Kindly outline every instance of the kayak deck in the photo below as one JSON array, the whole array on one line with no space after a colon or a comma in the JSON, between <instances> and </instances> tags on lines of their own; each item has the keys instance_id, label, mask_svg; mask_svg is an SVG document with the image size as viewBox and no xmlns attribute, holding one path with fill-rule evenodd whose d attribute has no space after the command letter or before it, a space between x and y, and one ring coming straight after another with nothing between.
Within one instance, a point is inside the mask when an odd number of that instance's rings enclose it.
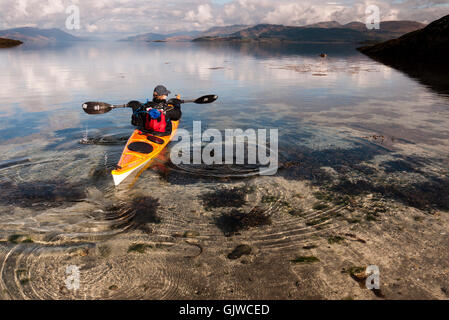
<instances>
[{"instance_id":1,"label":"kayak deck","mask_svg":"<svg viewBox=\"0 0 449 320\"><path fill-rule=\"evenodd\" d=\"M172 121L172 133L168 136L156 136L149 133L146 133L136 129L128 140L115 170L110 171L114 180L114 184L117 186L132 173L141 168L156 157L168 144L176 133L177 128L179 124L179 121Z\"/></svg>"}]
</instances>

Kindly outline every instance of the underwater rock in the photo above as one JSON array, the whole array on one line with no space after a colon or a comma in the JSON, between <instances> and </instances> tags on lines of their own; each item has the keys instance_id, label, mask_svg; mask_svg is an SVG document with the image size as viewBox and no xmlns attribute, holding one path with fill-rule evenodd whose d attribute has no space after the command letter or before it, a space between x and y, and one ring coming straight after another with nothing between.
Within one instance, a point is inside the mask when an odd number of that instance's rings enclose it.
<instances>
[{"instance_id":1,"label":"underwater rock","mask_svg":"<svg viewBox=\"0 0 449 320\"><path fill-rule=\"evenodd\" d=\"M242 212L238 210L234 210L229 213L222 215L216 219L215 223L223 232L226 236L230 236L239 232L240 231L249 229L253 227L257 227L267 225L271 225L272 222L270 216L266 215L264 210L258 207L254 207L250 212L246 213Z\"/></svg>"},{"instance_id":2,"label":"underwater rock","mask_svg":"<svg viewBox=\"0 0 449 320\"><path fill-rule=\"evenodd\" d=\"M318 257L313 256L299 256L294 259L289 261L292 263L297 264L305 264L317 262L321 261L317 258Z\"/></svg>"},{"instance_id":3,"label":"underwater rock","mask_svg":"<svg viewBox=\"0 0 449 320\"><path fill-rule=\"evenodd\" d=\"M248 255L252 252L252 248L250 246L242 244L243 245L239 245L230 253L229 253L227 257L232 260L238 259L239 258L243 255Z\"/></svg>"},{"instance_id":4,"label":"underwater rock","mask_svg":"<svg viewBox=\"0 0 449 320\"><path fill-rule=\"evenodd\" d=\"M235 208L242 207L246 202L246 194L248 193L249 189L245 187L236 187L231 189L224 189L218 190L204 194L201 197L202 200L206 209L218 208L229 207L237 207Z\"/></svg>"}]
</instances>

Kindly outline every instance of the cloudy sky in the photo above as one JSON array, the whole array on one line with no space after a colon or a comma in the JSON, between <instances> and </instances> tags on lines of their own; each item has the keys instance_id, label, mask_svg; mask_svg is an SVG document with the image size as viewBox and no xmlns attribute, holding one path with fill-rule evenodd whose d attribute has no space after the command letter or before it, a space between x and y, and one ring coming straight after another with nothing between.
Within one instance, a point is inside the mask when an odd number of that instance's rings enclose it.
<instances>
[{"instance_id":1,"label":"cloudy sky","mask_svg":"<svg viewBox=\"0 0 449 320\"><path fill-rule=\"evenodd\" d=\"M428 23L449 13L449 0L277 0L153 0L149 1L137 0L0 0L0 29L28 26L47 28L55 27L65 30L66 20L69 15L66 11L70 5L77 5L80 13L80 29L71 31L72 34L84 36L88 35L95 36L115 37L149 32L166 33L182 30L204 30L214 26L237 24L248 24L267 23L299 26L316 22L334 20L343 23L354 21L365 21L365 8L370 5L377 5L380 9L381 20L413 20Z\"/></svg>"}]
</instances>

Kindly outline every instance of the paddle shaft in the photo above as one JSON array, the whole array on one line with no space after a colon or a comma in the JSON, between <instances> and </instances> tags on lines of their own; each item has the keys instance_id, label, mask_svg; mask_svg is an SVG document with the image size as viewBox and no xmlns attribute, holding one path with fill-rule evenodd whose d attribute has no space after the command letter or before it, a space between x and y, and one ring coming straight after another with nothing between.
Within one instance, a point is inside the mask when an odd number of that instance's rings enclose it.
<instances>
[{"instance_id":1,"label":"paddle shaft","mask_svg":"<svg viewBox=\"0 0 449 320\"><path fill-rule=\"evenodd\" d=\"M111 105L110 108L113 109L120 108L124 108L128 107L128 104L124 104L120 105ZM184 104L185 103L192 103L196 101L196 99L192 99L188 100L180 100L180 103Z\"/></svg>"},{"instance_id":2,"label":"paddle shaft","mask_svg":"<svg viewBox=\"0 0 449 320\"><path fill-rule=\"evenodd\" d=\"M128 107L128 104L123 104L121 105L112 105L110 106L112 110L113 109L120 108L124 108Z\"/></svg>"},{"instance_id":3,"label":"paddle shaft","mask_svg":"<svg viewBox=\"0 0 449 320\"><path fill-rule=\"evenodd\" d=\"M87 102L82 105L83 110L89 114L103 114L117 108L124 108L128 107L128 104L116 105L111 105L107 103L101 102ZM219 96L213 95L207 95L196 99L186 100L179 100L181 104L188 103L205 104L214 102Z\"/></svg>"}]
</instances>

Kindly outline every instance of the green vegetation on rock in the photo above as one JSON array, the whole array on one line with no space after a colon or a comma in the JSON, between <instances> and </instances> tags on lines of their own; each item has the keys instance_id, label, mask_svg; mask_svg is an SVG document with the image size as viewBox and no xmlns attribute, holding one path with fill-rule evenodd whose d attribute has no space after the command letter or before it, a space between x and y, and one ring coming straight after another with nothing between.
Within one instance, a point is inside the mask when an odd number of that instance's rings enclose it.
<instances>
[{"instance_id":1,"label":"green vegetation on rock","mask_svg":"<svg viewBox=\"0 0 449 320\"><path fill-rule=\"evenodd\" d=\"M320 261L317 257L313 256L299 256L294 259L289 261L295 264L303 264L319 262Z\"/></svg>"},{"instance_id":2,"label":"green vegetation on rock","mask_svg":"<svg viewBox=\"0 0 449 320\"><path fill-rule=\"evenodd\" d=\"M144 253L146 249L149 246L146 244L140 243L136 243L129 246L131 247L128 248L128 252L133 252Z\"/></svg>"},{"instance_id":3,"label":"green vegetation on rock","mask_svg":"<svg viewBox=\"0 0 449 320\"><path fill-rule=\"evenodd\" d=\"M320 202L318 202L314 204L312 208L315 210L323 210L329 207L328 206L328 205L324 203Z\"/></svg>"},{"instance_id":4,"label":"green vegetation on rock","mask_svg":"<svg viewBox=\"0 0 449 320\"><path fill-rule=\"evenodd\" d=\"M338 236L332 236L328 237L328 240L327 238L329 244L340 243L344 241L345 239L346 238L336 235Z\"/></svg>"}]
</instances>

